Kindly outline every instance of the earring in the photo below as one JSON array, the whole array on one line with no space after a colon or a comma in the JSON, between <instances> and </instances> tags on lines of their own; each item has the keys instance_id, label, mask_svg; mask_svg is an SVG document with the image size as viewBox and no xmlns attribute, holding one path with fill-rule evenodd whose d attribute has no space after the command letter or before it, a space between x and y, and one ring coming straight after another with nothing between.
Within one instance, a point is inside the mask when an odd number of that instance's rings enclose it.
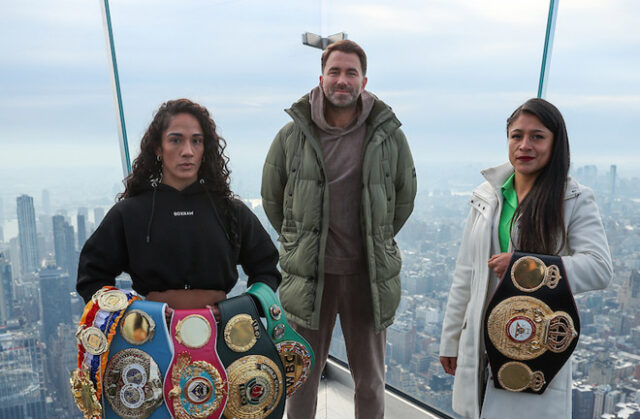
<instances>
[{"instance_id":1,"label":"earring","mask_svg":"<svg viewBox=\"0 0 640 419\"><path fill-rule=\"evenodd\" d=\"M156 155L156 159L159 163L160 161L161 163L162 159L160 155Z\"/></svg>"}]
</instances>

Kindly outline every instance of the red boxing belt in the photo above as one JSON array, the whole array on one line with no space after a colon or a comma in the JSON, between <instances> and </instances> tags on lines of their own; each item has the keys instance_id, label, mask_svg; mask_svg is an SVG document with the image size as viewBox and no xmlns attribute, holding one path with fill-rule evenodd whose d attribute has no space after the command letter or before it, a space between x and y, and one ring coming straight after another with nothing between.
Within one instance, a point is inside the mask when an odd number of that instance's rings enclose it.
<instances>
[{"instance_id":1,"label":"red boxing belt","mask_svg":"<svg viewBox=\"0 0 640 419\"><path fill-rule=\"evenodd\" d=\"M212 313L209 309L197 309L193 310L175 310L172 317L170 331L174 346L174 357L165 377L164 388L165 402L174 418L191 418L198 419L211 418L218 419L222 414L227 403L228 391L228 384L227 375L216 350L216 323Z\"/></svg>"},{"instance_id":2,"label":"red boxing belt","mask_svg":"<svg viewBox=\"0 0 640 419\"><path fill-rule=\"evenodd\" d=\"M570 357L578 342L580 324L577 310L561 258L557 256L537 255L514 252L507 270L486 309L484 319L484 339L495 387L519 393L522 391L542 394L555 376Z\"/></svg>"}]
</instances>

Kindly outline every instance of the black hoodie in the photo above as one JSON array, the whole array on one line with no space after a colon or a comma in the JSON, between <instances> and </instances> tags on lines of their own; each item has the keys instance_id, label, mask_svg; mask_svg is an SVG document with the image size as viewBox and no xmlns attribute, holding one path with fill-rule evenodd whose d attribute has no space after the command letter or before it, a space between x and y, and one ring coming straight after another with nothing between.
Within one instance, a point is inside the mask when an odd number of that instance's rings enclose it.
<instances>
[{"instance_id":1,"label":"black hoodie","mask_svg":"<svg viewBox=\"0 0 640 419\"><path fill-rule=\"evenodd\" d=\"M115 277L125 271L131 276L134 290L143 296L152 291L164 291L170 289L205 289L222 290L228 293L238 280L237 264L241 265L248 278L248 285L257 282L264 282L276 291L282 277L277 269L278 252L267 233L251 210L239 200L233 200L233 208L236 212L240 248L233 246L228 232L229 227L222 216L222 208L201 183L197 182L180 191L162 183L155 190L151 188L139 195L125 199L115 204L83 247L79 261L77 290L86 303L101 286L115 285Z\"/></svg>"}]
</instances>

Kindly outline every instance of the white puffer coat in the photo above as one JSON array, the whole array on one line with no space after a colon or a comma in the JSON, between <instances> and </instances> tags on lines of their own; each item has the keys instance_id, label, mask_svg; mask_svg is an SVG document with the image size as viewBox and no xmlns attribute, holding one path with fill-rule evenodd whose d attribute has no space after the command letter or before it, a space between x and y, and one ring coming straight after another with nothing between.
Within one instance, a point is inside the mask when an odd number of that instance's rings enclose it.
<instances>
[{"instance_id":1,"label":"white puffer coat","mask_svg":"<svg viewBox=\"0 0 640 419\"><path fill-rule=\"evenodd\" d=\"M498 226L503 200L501 188L506 180L513 172L512 166L508 163L482 171L487 181L475 189L469 201L471 208L464 231L445 314L440 346L440 356L457 357L457 367L455 375L453 393L453 410L468 418L495 418L516 417L520 419L531 418L571 418L571 363L567 362L556 376L542 395L527 393L514 393L495 388L490 381L480 416L480 398L483 369L482 359L484 352L483 325L484 309L487 303L491 272L487 263L492 254L499 253ZM569 176L565 193L564 218L568 241L560 253L573 294L605 288L613 277L612 261L600 215L592 190L579 184Z\"/></svg>"}]
</instances>

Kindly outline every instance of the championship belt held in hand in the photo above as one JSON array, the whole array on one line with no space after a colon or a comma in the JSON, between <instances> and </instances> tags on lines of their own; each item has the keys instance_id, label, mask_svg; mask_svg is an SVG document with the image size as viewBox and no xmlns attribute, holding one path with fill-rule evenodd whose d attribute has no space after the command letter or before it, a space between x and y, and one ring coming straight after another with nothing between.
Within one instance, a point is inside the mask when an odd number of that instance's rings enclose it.
<instances>
[{"instance_id":1,"label":"championship belt held in hand","mask_svg":"<svg viewBox=\"0 0 640 419\"><path fill-rule=\"evenodd\" d=\"M578 313L561 258L557 256L538 255L515 252L505 274L487 306L484 321L484 334L486 350L496 387L515 392L527 391L542 395L550 382L568 359L577 345L580 327Z\"/></svg>"},{"instance_id":2,"label":"championship belt held in hand","mask_svg":"<svg viewBox=\"0 0 640 419\"><path fill-rule=\"evenodd\" d=\"M216 419L220 418L227 402L228 394L228 386L227 375L216 350L217 329L215 320L210 309L193 309L191 310L174 310L171 322L171 333L174 345L174 358L165 379L164 388L164 396L170 411L175 418L201 419L208 418Z\"/></svg>"},{"instance_id":3,"label":"championship belt held in hand","mask_svg":"<svg viewBox=\"0 0 640 419\"><path fill-rule=\"evenodd\" d=\"M278 419L283 417L285 400L284 370L279 354L264 328L252 297L245 294L219 302L220 318L220 332L222 336L218 340L218 352L226 368L229 379L229 399L224 414L224 418L245 419Z\"/></svg>"},{"instance_id":4,"label":"championship belt held in hand","mask_svg":"<svg viewBox=\"0 0 640 419\"><path fill-rule=\"evenodd\" d=\"M269 286L260 282L256 282L246 292L255 297L260 305L267 321L267 330L277 349L284 367L287 398L300 388L308 378L313 368L315 361L311 345L289 325L276 295Z\"/></svg>"}]
</instances>

